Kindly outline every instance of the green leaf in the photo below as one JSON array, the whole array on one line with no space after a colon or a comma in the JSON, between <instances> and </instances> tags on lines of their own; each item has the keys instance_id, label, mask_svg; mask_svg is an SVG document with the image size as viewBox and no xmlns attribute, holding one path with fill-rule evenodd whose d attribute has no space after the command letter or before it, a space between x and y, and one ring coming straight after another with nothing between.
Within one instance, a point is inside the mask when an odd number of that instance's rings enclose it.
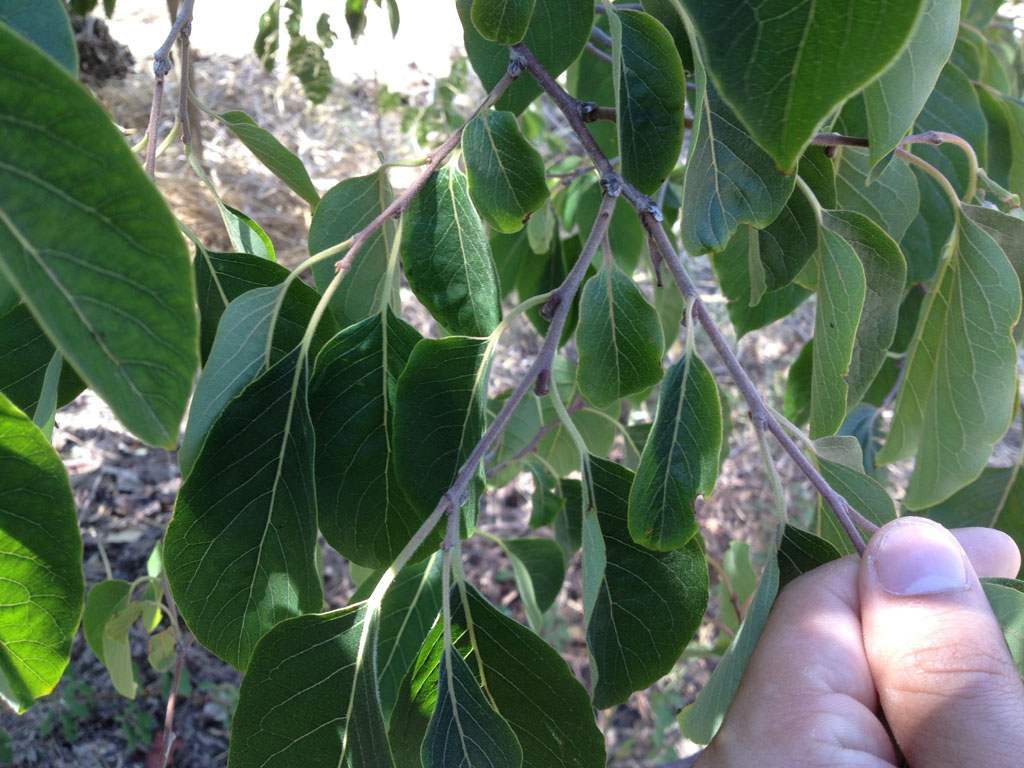
<instances>
[{"instance_id":1,"label":"green leaf","mask_svg":"<svg viewBox=\"0 0 1024 768\"><path fill-rule=\"evenodd\" d=\"M512 45L521 41L525 35L534 11L536 0L472 0L471 16L474 27L486 40L505 45Z\"/></svg>"},{"instance_id":2,"label":"green leaf","mask_svg":"<svg viewBox=\"0 0 1024 768\"><path fill-rule=\"evenodd\" d=\"M847 377L850 367L855 338L865 298L866 285L864 268L853 247L839 234L830 229L827 222L823 230L818 266L818 285L819 297L815 319L815 342L813 348L812 393L810 413L810 433L812 438L834 434L842 423L847 407Z\"/></svg>"},{"instance_id":3,"label":"green leaf","mask_svg":"<svg viewBox=\"0 0 1024 768\"><path fill-rule=\"evenodd\" d=\"M365 9L366 9L367 0L346 0L345 5L345 17L349 28L352 41L356 42L365 29L366 19Z\"/></svg>"},{"instance_id":4,"label":"green leaf","mask_svg":"<svg viewBox=\"0 0 1024 768\"><path fill-rule=\"evenodd\" d=\"M553 524L559 513L564 508L565 502L559 487L559 478L550 478L549 473L537 462L528 462L527 466L529 467L534 480L534 490L531 500L531 515L529 523L530 528L534 529Z\"/></svg>"},{"instance_id":5,"label":"green leaf","mask_svg":"<svg viewBox=\"0 0 1024 768\"><path fill-rule=\"evenodd\" d=\"M174 218L105 112L65 71L35 47L0 25L0 143L7 157L0 169L0 272L14 286L65 357L135 435L154 445L174 448L198 361L196 318L189 259ZM82 183L83 179L102 179L102 183Z\"/></svg>"},{"instance_id":6,"label":"green leaf","mask_svg":"<svg viewBox=\"0 0 1024 768\"><path fill-rule=\"evenodd\" d=\"M558 223L552 206L543 205L540 210L526 222L526 232L529 245L534 254L546 254L551 250L552 244L557 239L558 231Z\"/></svg>"},{"instance_id":7,"label":"green leaf","mask_svg":"<svg viewBox=\"0 0 1024 768\"><path fill-rule=\"evenodd\" d=\"M615 207L609 227L608 238L612 253L616 261L628 275L632 274L645 252L646 244L646 234L633 207L624 202ZM587 233L591 231L597 218L603 195L601 186L592 177L585 180L588 185L581 195L576 220L581 233Z\"/></svg>"},{"instance_id":8,"label":"green leaf","mask_svg":"<svg viewBox=\"0 0 1024 768\"><path fill-rule=\"evenodd\" d=\"M596 508L607 561L594 609L587 625L587 637L593 660L594 707L605 708L625 702L632 692L646 688L671 670L698 628L708 604L708 573L702 545L697 536L682 547L670 552L654 552L632 543L627 518L632 472L610 461L592 457L589 462L595 496L591 501ZM717 412L716 427L721 430Z\"/></svg>"},{"instance_id":9,"label":"green leaf","mask_svg":"<svg viewBox=\"0 0 1024 768\"><path fill-rule=\"evenodd\" d=\"M866 215L898 242L903 236L919 211L919 189L913 173L905 162L889 163L877 178L871 180L870 175L872 166L867 152L843 146L837 179L838 200L840 207Z\"/></svg>"},{"instance_id":10,"label":"green leaf","mask_svg":"<svg viewBox=\"0 0 1024 768\"><path fill-rule=\"evenodd\" d=\"M267 130L259 126L251 116L240 110L232 110L222 113L207 112L215 117L242 141L264 166L314 208L320 202L320 197L300 159Z\"/></svg>"},{"instance_id":11,"label":"green leaf","mask_svg":"<svg viewBox=\"0 0 1024 768\"><path fill-rule=\"evenodd\" d=\"M946 244L952 233L956 215L948 196L935 179L921 169L914 167L914 171L920 193L920 207L918 213L899 242L907 263L909 283L929 282L933 279L939 267Z\"/></svg>"},{"instance_id":12,"label":"green leaf","mask_svg":"<svg viewBox=\"0 0 1024 768\"><path fill-rule=\"evenodd\" d=\"M72 642L81 615L84 590L82 567L82 541L72 492L61 460L39 429L5 397L0 394L0 573L4 574L0 586L0 699L21 714L40 697L54 690L69 660Z\"/></svg>"},{"instance_id":13,"label":"green leaf","mask_svg":"<svg viewBox=\"0 0 1024 768\"><path fill-rule=\"evenodd\" d=\"M825 214L825 225L852 246L863 267L866 287L863 308L857 328L846 382L848 386L847 406L852 406L860 402L881 368L895 336L906 277L906 265L897 243L869 218L853 211L832 211Z\"/></svg>"},{"instance_id":14,"label":"green leaf","mask_svg":"<svg viewBox=\"0 0 1024 768\"><path fill-rule=\"evenodd\" d=\"M256 288L274 286L283 282L289 273L288 269L276 263L249 253L226 253L212 252L197 248L194 264L200 320L200 349L203 366L207 363L222 316L230 303L243 294ZM311 309L319 297L312 289L296 281L304 287L299 289L291 288L290 293L312 300ZM324 330L338 329L331 320L323 323L318 335Z\"/></svg>"},{"instance_id":15,"label":"green leaf","mask_svg":"<svg viewBox=\"0 0 1024 768\"><path fill-rule=\"evenodd\" d=\"M183 478L188 476L213 425L230 401L263 372L269 361L271 365L300 344L319 298L314 291L300 281L294 281L290 286L274 326L274 336L270 351L270 360L266 360L268 335L281 288L273 286L251 290L234 300L223 314L210 355L197 384L178 458ZM333 322L320 323L313 351L323 343L333 327Z\"/></svg>"},{"instance_id":16,"label":"green leaf","mask_svg":"<svg viewBox=\"0 0 1024 768\"><path fill-rule=\"evenodd\" d=\"M104 630L111 616L118 610L126 605L131 589L131 584L125 581L113 579L100 582L90 588L82 617L83 634L90 648L100 661L104 663L103 640Z\"/></svg>"},{"instance_id":17,"label":"green leaf","mask_svg":"<svg viewBox=\"0 0 1024 768\"><path fill-rule=\"evenodd\" d=\"M148 637L148 651L147 656L150 663L157 672L169 672L174 668L176 660L174 630L168 629Z\"/></svg>"},{"instance_id":18,"label":"green leaf","mask_svg":"<svg viewBox=\"0 0 1024 768\"><path fill-rule=\"evenodd\" d=\"M380 700L385 719L389 718L398 696L398 692L406 672L412 667L421 646L442 606L441 573L443 558L439 552L434 552L427 560L404 568L389 588L382 603L380 625L377 643L377 653ZM368 597L378 580L369 578L353 598L353 602Z\"/></svg>"},{"instance_id":19,"label":"green leaf","mask_svg":"<svg viewBox=\"0 0 1024 768\"><path fill-rule=\"evenodd\" d=\"M764 276L765 290L772 291L782 289L794 280L818 249L820 237L815 208L801 189L794 189L788 201L774 221L757 233L757 253ZM762 298L752 293L751 301Z\"/></svg>"},{"instance_id":20,"label":"green leaf","mask_svg":"<svg viewBox=\"0 0 1024 768\"><path fill-rule=\"evenodd\" d=\"M917 454L917 462L904 499L907 509L921 509L940 502L980 475L995 443L1009 427L1016 384L1016 349L1010 332L1020 315L1020 282L999 245L968 217L960 216L933 291L929 294L907 364L888 439L876 460L883 465Z\"/></svg>"},{"instance_id":21,"label":"green leaf","mask_svg":"<svg viewBox=\"0 0 1024 768\"><path fill-rule=\"evenodd\" d=\"M969 77L952 63L947 62L915 125L916 131L939 130L954 133L969 142L976 152L979 164L984 168L987 164L987 124L975 89ZM914 154L928 161L947 177L962 197L967 188L970 171L968 162L961 148L948 144L936 147L923 144L916 144L911 147Z\"/></svg>"},{"instance_id":22,"label":"green leaf","mask_svg":"<svg viewBox=\"0 0 1024 768\"><path fill-rule=\"evenodd\" d=\"M321 609L323 598L319 575L313 558L317 539L312 460L313 448L312 424L306 406L306 370L298 349L282 358L229 402L214 424L180 490L164 544L167 573L178 608L194 635L208 649L244 672L259 638L284 618Z\"/></svg>"},{"instance_id":23,"label":"green leaf","mask_svg":"<svg viewBox=\"0 0 1024 768\"><path fill-rule=\"evenodd\" d=\"M557 77L580 55L589 37L594 18L594 0L541 0L541 8L534 13L522 41L551 75ZM464 31L466 52L485 89L491 90L508 70L509 54L507 46L487 40L479 34L471 18L471 8L476 0L458 0L457 7ZM495 105L496 109L520 114L541 92L541 88L531 76L517 78Z\"/></svg>"},{"instance_id":24,"label":"green leaf","mask_svg":"<svg viewBox=\"0 0 1024 768\"><path fill-rule=\"evenodd\" d=\"M580 303L580 316L577 338L579 365L577 373L580 389L590 402L599 407L609 406L624 396L647 390L662 378L661 360L664 347L661 324L657 314L632 280L607 258L599 271L584 287Z\"/></svg>"},{"instance_id":25,"label":"green leaf","mask_svg":"<svg viewBox=\"0 0 1024 768\"><path fill-rule=\"evenodd\" d=\"M371 568L389 566L427 516L409 502L398 485L395 467L396 449L392 441L397 380L421 334L388 310L386 315L376 315L342 331L319 354L310 384L310 410L316 438L316 463L318 524L328 543L349 560ZM432 539L426 548L436 548L438 540Z\"/></svg>"},{"instance_id":26,"label":"green leaf","mask_svg":"<svg viewBox=\"0 0 1024 768\"><path fill-rule=\"evenodd\" d=\"M326 193L318 205L310 225L309 252L314 254L340 244L366 227L391 203L394 196L385 170L364 176L345 179ZM395 295L388 295L388 262L395 236L395 224L386 220L381 228L368 238L353 260L330 301L330 307L340 327L345 328L375 313L388 303L397 308L397 283L393 288ZM347 250L339 253L336 259L329 259L313 266L314 280L322 293L335 276L335 263L346 255Z\"/></svg>"},{"instance_id":27,"label":"green leaf","mask_svg":"<svg viewBox=\"0 0 1024 768\"><path fill-rule=\"evenodd\" d=\"M1024 594L1020 590L1019 582L1013 588L1000 584L983 582L982 586L1003 632L1006 642L1020 674L1024 677Z\"/></svg>"},{"instance_id":28,"label":"green leaf","mask_svg":"<svg viewBox=\"0 0 1024 768\"><path fill-rule=\"evenodd\" d=\"M819 470L828 483L859 512L878 526L883 525L896 517L896 512L891 498L885 489L876 481L862 472L825 459L818 459ZM832 510L819 498L813 532L828 541L842 554L851 554L855 551L848 537L836 519Z\"/></svg>"},{"instance_id":29,"label":"green leaf","mask_svg":"<svg viewBox=\"0 0 1024 768\"><path fill-rule=\"evenodd\" d=\"M829 209L838 207L836 183L836 172L833 158L826 154L826 147L816 146L809 146L800 160L799 175L809 186L822 207Z\"/></svg>"},{"instance_id":30,"label":"green leaf","mask_svg":"<svg viewBox=\"0 0 1024 768\"><path fill-rule=\"evenodd\" d=\"M37 46L71 74L77 77L78 71L78 53L72 28L66 7L60 0L5 0L4 6L0 8L0 23L8 25L9 28Z\"/></svg>"},{"instance_id":31,"label":"green leaf","mask_svg":"<svg viewBox=\"0 0 1024 768\"><path fill-rule=\"evenodd\" d=\"M378 614L362 602L356 606L324 614L306 615L285 621L269 631L257 644L250 666L239 689L238 705L233 720L228 768L304 765L313 768L356 766L360 768L394 768L388 747L384 722L376 690L373 649L379 623Z\"/></svg>"},{"instance_id":32,"label":"green leaf","mask_svg":"<svg viewBox=\"0 0 1024 768\"><path fill-rule=\"evenodd\" d=\"M439 666L437 704L430 721L421 751L424 768L518 768L523 765L522 749L516 736L509 725L490 705L466 662L459 653L449 648L442 652Z\"/></svg>"},{"instance_id":33,"label":"green leaf","mask_svg":"<svg viewBox=\"0 0 1024 768\"><path fill-rule=\"evenodd\" d=\"M507 298L515 286L522 267L526 259L534 257L526 230L522 230L514 234L508 235L496 232L492 233L489 241L498 274L501 300Z\"/></svg>"},{"instance_id":34,"label":"green leaf","mask_svg":"<svg viewBox=\"0 0 1024 768\"><path fill-rule=\"evenodd\" d=\"M750 607L739 630L696 701L682 710L678 718L681 731L689 739L700 744L708 744L716 733L737 690L744 671L765 624L779 588L780 571L777 557L770 550L765 567Z\"/></svg>"},{"instance_id":35,"label":"green leaf","mask_svg":"<svg viewBox=\"0 0 1024 768\"><path fill-rule=\"evenodd\" d=\"M1017 542L1024 542L1024 476L1017 467L998 468L986 467L977 479L937 505L922 510L918 513L951 528L979 526L996 528L1008 534Z\"/></svg>"},{"instance_id":36,"label":"green leaf","mask_svg":"<svg viewBox=\"0 0 1024 768\"><path fill-rule=\"evenodd\" d=\"M655 194L678 162L684 133L685 74L672 37L659 20L643 12L631 10L616 10L609 14L613 48L613 71L621 172L624 178L645 194Z\"/></svg>"},{"instance_id":37,"label":"green leaf","mask_svg":"<svg viewBox=\"0 0 1024 768\"><path fill-rule=\"evenodd\" d=\"M135 677L129 635L132 624L141 617L143 606L139 601L128 601L126 605L115 610L109 618L104 628L102 640L103 650L103 662L109 673L116 692L127 698L134 700L138 687Z\"/></svg>"},{"instance_id":38,"label":"green leaf","mask_svg":"<svg viewBox=\"0 0 1024 768\"><path fill-rule=\"evenodd\" d=\"M47 372L55 353L54 347L24 304L19 304L0 318L0 391L17 407L33 418L42 412L39 406ZM72 401L85 389L85 385L71 367L62 363L60 369L59 383L56 395L56 404L61 407Z\"/></svg>"},{"instance_id":39,"label":"green leaf","mask_svg":"<svg viewBox=\"0 0 1024 768\"><path fill-rule=\"evenodd\" d=\"M813 338L803 344L799 353L791 365L787 377L784 394L783 411L785 418L797 426L802 426L808 422L810 417L810 405L812 394L813 346Z\"/></svg>"},{"instance_id":40,"label":"green leaf","mask_svg":"<svg viewBox=\"0 0 1024 768\"><path fill-rule=\"evenodd\" d=\"M269 237L257 222L242 211L226 205L218 197L216 201L219 208L233 248L240 252L248 253L272 261L276 261L276 256L273 244Z\"/></svg>"},{"instance_id":41,"label":"green leaf","mask_svg":"<svg viewBox=\"0 0 1024 768\"><path fill-rule=\"evenodd\" d=\"M789 314L811 295L809 291L794 283L778 290L764 293L756 304L751 306L751 282L749 266L750 239L754 231L749 227L740 227L735 236L729 242L725 250L712 256L712 265L723 293L728 300L727 311L738 337L763 327Z\"/></svg>"},{"instance_id":42,"label":"green leaf","mask_svg":"<svg viewBox=\"0 0 1024 768\"><path fill-rule=\"evenodd\" d=\"M561 589L565 576L565 562L561 547L553 539L531 538L501 540L502 546L508 556L513 569L518 591L523 602L530 625L535 631L539 631L542 625L541 614L551 606Z\"/></svg>"},{"instance_id":43,"label":"green leaf","mask_svg":"<svg viewBox=\"0 0 1024 768\"><path fill-rule=\"evenodd\" d=\"M985 206L965 205L960 207L964 214L995 240L1009 260L1019 279L1024 281L1024 220Z\"/></svg>"},{"instance_id":44,"label":"green leaf","mask_svg":"<svg viewBox=\"0 0 1024 768\"><path fill-rule=\"evenodd\" d=\"M841 558L840 552L828 541L813 534L790 525L786 525L778 552L779 576L779 585L780 589L797 577L833 560Z\"/></svg>"},{"instance_id":45,"label":"green leaf","mask_svg":"<svg viewBox=\"0 0 1024 768\"><path fill-rule=\"evenodd\" d=\"M485 689L498 714L509 723L523 750L523 768L600 768L606 764L604 740L595 723L588 695L557 651L531 631L500 612L468 585L462 599L457 589L452 592L452 634L455 646L480 684L485 679ZM415 664L403 682L398 704L390 720L389 739L397 764L404 766L419 765L420 750L437 697L438 670L443 642L441 621L437 623L424 643ZM472 640L467 628L467 611L472 622Z\"/></svg>"},{"instance_id":46,"label":"green leaf","mask_svg":"<svg viewBox=\"0 0 1024 768\"><path fill-rule=\"evenodd\" d=\"M731 540L722 560L722 567L727 579L719 579L718 585L720 610L723 623L735 633L741 623L731 597L735 597L736 605L745 606L754 594L757 586L757 578L751 562L750 545L746 541Z\"/></svg>"},{"instance_id":47,"label":"green leaf","mask_svg":"<svg viewBox=\"0 0 1024 768\"><path fill-rule=\"evenodd\" d=\"M416 344L398 380L394 406L393 445L396 476L413 507L425 518L434 510L453 483L460 469L482 436L485 426L488 363L486 340L454 336L440 339L423 339ZM483 481L482 472L476 472L470 481L464 515L467 529L471 531L475 523Z\"/></svg>"},{"instance_id":48,"label":"green leaf","mask_svg":"<svg viewBox=\"0 0 1024 768\"><path fill-rule=\"evenodd\" d=\"M924 1L860 0L826 0L794 6L789 0L770 0L761 4L709 3L698 0L682 0L703 42L704 61L722 93L759 144L765 148L785 171L791 170L821 123L836 107L886 69L903 48L920 15Z\"/></svg>"},{"instance_id":49,"label":"green leaf","mask_svg":"<svg viewBox=\"0 0 1024 768\"><path fill-rule=\"evenodd\" d=\"M555 535L567 561L579 550L582 544L582 491L581 480L574 478L561 478L560 483L565 502L563 508L559 511L554 524Z\"/></svg>"},{"instance_id":50,"label":"green leaf","mask_svg":"<svg viewBox=\"0 0 1024 768\"><path fill-rule=\"evenodd\" d=\"M697 495L709 496L713 490L718 472L720 446L722 441L722 420L717 387L713 376L696 353L686 355L669 368L662 384L654 425L644 448L629 497L628 528L632 541L654 551L671 551L686 544L697 531L694 504Z\"/></svg>"},{"instance_id":51,"label":"green leaf","mask_svg":"<svg viewBox=\"0 0 1024 768\"><path fill-rule=\"evenodd\" d=\"M464 130L462 143L470 194L479 213L493 228L502 233L513 233L519 231L528 217L542 206L549 194L545 178L544 162L540 155L520 133L514 114L489 110L471 120Z\"/></svg>"},{"instance_id":52,"label":"green leaf","mask_svg":"<svg viewBox=\"0 0 1024 768\"><path fill-rule=\"evenodd\" d=\"M762 229L775 219L792 194L796 177L779 173L771 156L746 133L736 116L723 99L698 61L696 75L696 110L684 184L681 231L683 246L691 255L722 251L730 243L741 223Z\"/></svg>"},{"instance_id":53,"label":"green leaf","mask_svg":"<svg viewBox=\"0 0 1024 768\"><path fill-rule=\"evenodd\" d=\"M454 335L486 336L494 330L501 318L497 278L483 226L469 198L466 178L454 168L446 167L431 176L409 206L404 219L401 241L402 259L410 287L439 323Z\"/></svg>"},{"instance_id":54,"label":"green leaf","mask_svg":"<svg viewBox=\"0 0 1024 768\"><path fill-rule=\"evenodd\" d=\"M262 65L268 72L272 70L277 57L280 38L280 0L273 0L267 10L261 14L258 24L258 33L254 43L254 52Z\"/></svg>"},{"instance_id":55,"label":"green leaf","mask_svg":"<svg viewBox=\"0 0 1024 768\"><path fill-rule=\"evenodd\" d=\"M306 97L315 104L321 104L330 92L334 80L323 47L292 31L290 38L287 56L288 70L300 80Z\"/></svg>"},{"instance_id":56,"label":"green leaf","mask_svg":"<svg viewBox=\"0 0 1024 768\"><path fill-rule=\"evenodd\" d=\"M864 98L869 126L870 148L870 167L874 168L895 148L912 127L925 104L950 54L957 36L959 21L957 3L944 0L925 0L920 18L905 47L885 72L865 89Z\"/></svg>"},{"instance_id":57,"label":"green leaf","mask_svg":"<svg viewBox=\"0 0 1024 768\"><path fill-rule=\"evenodd\" d=\"M662 23L670 33L681 59L685 71L690 72L694 71L694 58L687 29L675 0L641 0L642 9Z\"/></svg>"},{"instance_id":58,"label":"green leaf","mask_svg":"<svg viewBox=\"0 0 1024 768\"><path fill-rule=\"evenodd\" d=\"M999 0L962 0L961 16L971 25L980 29L986 26L994 17L1002 4Z\"/></svg>"},{"instance_id":59,"label":"green leaf","mask_svg":"<svg viewBox=\"0 0 1024 768\"><path fill-rule=\"evenodd\" d=\"M570 94L581 101L604 105L614 105L616 102L612 63L589 53L578 57L566 72L566 88ZM610 121L605 120L587 123L587 129L592 135L600 148L609 158L619 156L618 126ZM594 27L609 35L610 26L607 15L601 14L594 21ZM567 227L571 227L570 216L566 216L564 220Z\"/></svg>"}]
</instances>

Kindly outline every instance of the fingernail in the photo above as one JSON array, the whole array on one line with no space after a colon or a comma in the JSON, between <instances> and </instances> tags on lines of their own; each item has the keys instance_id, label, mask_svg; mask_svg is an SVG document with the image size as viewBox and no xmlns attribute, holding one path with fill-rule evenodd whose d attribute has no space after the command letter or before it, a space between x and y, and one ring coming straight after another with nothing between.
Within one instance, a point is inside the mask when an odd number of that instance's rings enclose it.
<instances>
[{"instance_id":1,"label":"fingernail","mask_svg":"<svg viewBox=\"0 0 1024 768\"><path fill-rule=\"evenodd\" d=\"M889 593L900 596L925 595L967 589L969 582L962 549L954 537L942 527L924 521L907 518L888 528L869 557L880 586Z\"/></svg>"}]
</instances>

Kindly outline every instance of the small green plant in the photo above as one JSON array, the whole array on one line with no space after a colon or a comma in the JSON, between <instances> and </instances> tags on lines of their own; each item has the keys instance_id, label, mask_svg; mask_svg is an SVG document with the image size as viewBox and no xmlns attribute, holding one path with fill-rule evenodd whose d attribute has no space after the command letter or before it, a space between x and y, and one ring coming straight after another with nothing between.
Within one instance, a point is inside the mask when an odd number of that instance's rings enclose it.
<instances>
[{"instance_id":1,"label":"small green plant","mask_svg":"<svg viewBox=\"0 0 1024 768\"><path fill-rule=\"evenodd\" d=\"M152 744L153 734L158 722L152 712L140 706L138 702L133 700L127 703L124 709L114 717L119 730L125 740L128 754L141 747L148 747Z\"/></svg>"},{"instance_id":2,"label":"small green plant","mask_svg":"<svg viewBox=\"0 0 1024 768\"><path fill-rule=\"evenodd\" d=\"M45 739L51 736L59 724L63 740L69 743L75 742L78 738L80 725L91 718L95 709L96 699L96 692L88 682L70 676L61 689L60 696L54 703L54 707L41 722L39 728L39 738Z\"/></svg>"}]
</instances>

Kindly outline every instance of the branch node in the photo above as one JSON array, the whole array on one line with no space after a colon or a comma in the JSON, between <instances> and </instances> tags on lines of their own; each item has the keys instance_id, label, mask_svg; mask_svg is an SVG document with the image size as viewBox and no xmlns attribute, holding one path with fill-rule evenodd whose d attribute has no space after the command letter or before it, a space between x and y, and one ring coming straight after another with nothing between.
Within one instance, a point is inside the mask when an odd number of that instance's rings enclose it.
<instances>
[{"instance_id":1,"label":"branch node","mask_svg":"<svg viewBox=\"0 0 1024 768\"><path fill-rule=\"evenodd\" d=\"M584 123L594 122L598 119L597 112L599 105L595 102L579 102L578 106L581 118Z\"/></svg>"},{"instance_id":2,"label":"branch node","mask_svg":"<svg viewBox=\"0 0 1024 768\"><path fill-rule=\"evenodd\" d=\"M835 158L838 152L838 148L837 145L826 145L824 148L824 153L827 158L831 159Z\"/></svg>"},{"instance_id":3,"label":"branch node","mask_svg":"<svg viewBox=\"0 0 1024 768\"><path fill-rule=\"evenodd\" d=\"M561 294L556 291L547 302L543 305L539 311L540 316L549 322L552 319L561 302Z\"/></svg>"},{"instance_id":4,"label":"branch node","mask_svg":"<svg viewBox=\"0 0 1024 768\"><path fill-rule=\"evenodd\" d=\"M537 376L534 388L534 391L537 396L543 396L549 394L549 387L550 369L547 368L540 371Z\"/></svg>"},{"instance_id":5,"label":"branch node","mask_svg":"<svg viewBox=\"0 0 1024 768\"><path fill-rule=\"evenodd\" d=\"M510 78L518 78L522 72L526 67L526 58L522 52L514 46L510 49L509 63L507 69L507 73Z\"/></svg>"},{"instance_id":6,"label":"branch node","mask_svg":"<svg viewBox=\"0 0 1024 768\"><path fill-rule=\"evenodd\" d=\"M623 183L621 177L616 173L610 173L600 177L600 184L606 196L611 197L618 197L622 192L622 187Z\"/></svg>"}]
</instances>

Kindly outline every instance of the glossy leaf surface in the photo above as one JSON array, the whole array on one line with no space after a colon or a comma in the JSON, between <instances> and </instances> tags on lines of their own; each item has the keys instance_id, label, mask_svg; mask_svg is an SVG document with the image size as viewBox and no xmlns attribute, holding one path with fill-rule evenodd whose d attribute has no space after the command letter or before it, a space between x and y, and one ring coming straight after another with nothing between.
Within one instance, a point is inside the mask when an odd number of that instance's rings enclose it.
<instances>
[{"instance_id":1,"label":"glossy leaf surface","mask_svg":"<svg viewBox=\"0 0 1024 768\"><path fill-rule=\"evenodd\" d=\"M512 45L523 39L533 13L536 0L473 0L472 5L471 16L474 27L486 40L505 45Z\"/></svg>"}]
</instances>

